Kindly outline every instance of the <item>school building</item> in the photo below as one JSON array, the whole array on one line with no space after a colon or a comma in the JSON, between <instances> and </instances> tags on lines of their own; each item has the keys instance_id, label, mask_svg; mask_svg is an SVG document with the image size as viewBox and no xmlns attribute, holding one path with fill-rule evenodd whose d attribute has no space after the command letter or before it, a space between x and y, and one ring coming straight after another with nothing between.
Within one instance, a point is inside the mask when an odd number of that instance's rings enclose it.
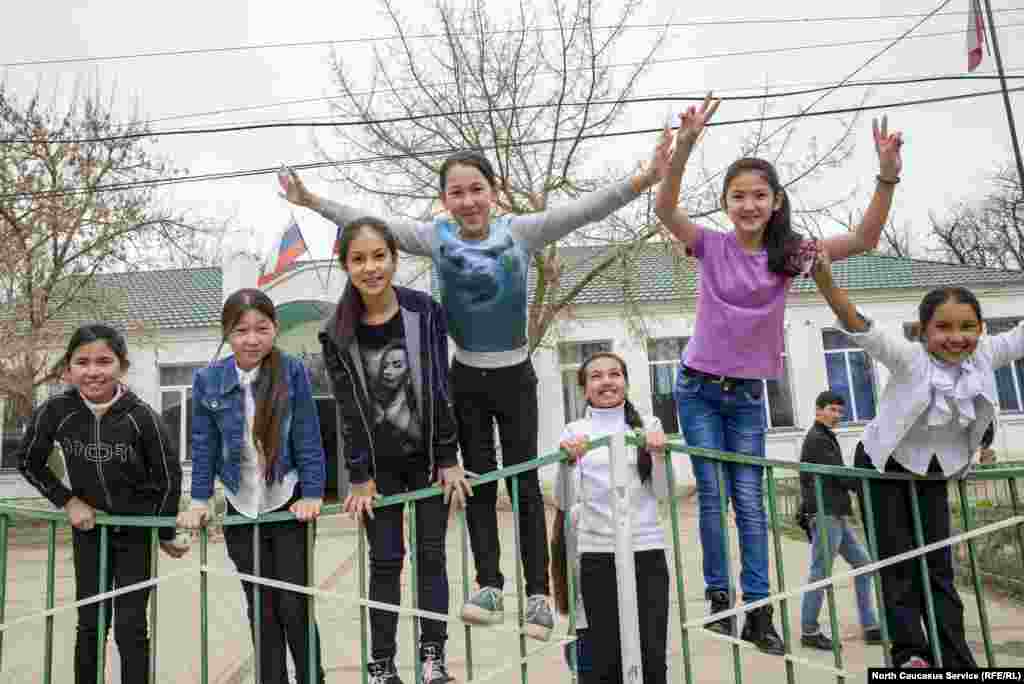
<instances>
[{"instance_id":1,"label":"school building","mask_svg":"<svg viewBox=\"0 0 1024 684\"><path fill-rule=\"evenodd\" d=\"M533 358L539 381L540 454L555 450L564 424L579 415L583 403L574 376L580 362L591 352L607 348L621 354L629 364L630 396L640 411L656 413L669 433L678 431L672 392L680 354L693 330L698 282L694 261L673 255L670 245L650 244L619 261L584 287ZM159 412L179 439L181 456L188 479L192 373L212 360L221 342L219 319L223 299L238 288L257 286L259 257L241 250L229 251L220 267L98 275L97 286L119 302L118 325L132 324L128 342L132 364L126 382ZM809 279L795 280L786 312L785 376L766 383L767 453L772 458L797 459L803 435L814 420L814 398L828 387L847 396L847 416L837 432L848 461L865 423L873 417L887 372L834 327L834 318ZM1024 273L874 255L862 255L834 265L839 282L850 290L854 301L879 324L901 334L916 318L918 303L927 291L938 286L961 285L972 289L980 298L990 333L1006 331L1024 315ZM347 278L334 261L301 262L264 287L278 309L281 347L304 358L311 370L329 462L329 487L344 490L346 479L338 461L338 435L334 409L319 353L317 331L341 293ZM1024 457L1013 452L1024 433L1024 362L997 372L1001 423L994 443L1002 459ZM16 471L10 453L19 436L19 421L5 410L4 440L0 441L0 497L36 496ZM559 293L569 292L589 270L588 265L606 254L602 248L564 248ZM429 292L434 287L429 264L405 257L397 280ZM681 478L693 479L684 462Z\"/></svg>"}]
</instances>

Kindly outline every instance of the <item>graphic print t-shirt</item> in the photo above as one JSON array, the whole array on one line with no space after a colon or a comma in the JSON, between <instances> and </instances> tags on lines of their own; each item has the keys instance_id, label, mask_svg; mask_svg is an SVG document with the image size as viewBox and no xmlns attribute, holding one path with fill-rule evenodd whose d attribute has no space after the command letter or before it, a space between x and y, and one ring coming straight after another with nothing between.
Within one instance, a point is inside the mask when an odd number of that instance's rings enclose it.
<instances>
[{"instance_id":1,"label":"graphic print t-shirt","mask_svg":"<svg viewBox=\"0 0 1024 684\"><path fill-rule=\"evenodd\" d=\"M373 437L377 452L384 456L407 456L423 452L423 437L419 409L417 405L412 382L410 365L401 313L397 312L388 322L378 325L360 324L356 333L372 408L369 419L373 428Z\"/></svg>"}]
</instances>

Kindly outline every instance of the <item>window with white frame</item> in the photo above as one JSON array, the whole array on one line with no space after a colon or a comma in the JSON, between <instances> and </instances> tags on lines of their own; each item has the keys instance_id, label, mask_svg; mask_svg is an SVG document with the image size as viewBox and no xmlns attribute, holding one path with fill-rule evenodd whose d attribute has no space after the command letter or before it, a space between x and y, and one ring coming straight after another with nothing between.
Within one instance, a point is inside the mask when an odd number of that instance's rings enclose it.
<instances>
[{"instance_id":1,"label":"window with white frame","mask_svg":"<svg viewBox=\"0 0 1024 684\"><path fill-rule=\"evenodd\" d=\"M1020 360L1015 360L1010 364L995 371L995 375L1001 412L1024 412L1024 363ZM995 335L1012 330L1022 319L1018 317L1005 317L999 318L986 319L985 324L987 334Z\"/></svg>"},{"instance_id":2,"label":"window with white frame","mask_svg":"<svg viewBox=\"0 0 1024 684\"><path fill-rule=\"evenodd\" d=\"M559 360L562 382L564 416L567 423L583 417L586 406L583 391L577 380L577 373L584 360L596 352L612 350L612 342L608 340L595 341L560 343L558 347Z\"/></svg>"},{"instance_id":3,"label":"window with white frame","mask_svg":"<svg viewBox=\"0 0 1024 684\"><path fill-rule=\"evenodd\" d=\"M829 389L843 396L846 402L843 423L864 422L874 419L876 410L876 382L872 360L863 349L838 329L823 329L822 334Z\"/></svg>"},{"instance_id":4,"label":"window with white frame","mask_svg":"<svg viewBox=\"0 0 1024 684\"><path fill-rule=\"evenodd\" d=\"M661 420L664 431L668 434L680 433L678 415L673 392L680 359L690 337L668 337L647 340L647 350L650 373L651 397L654 415Z\"/></svg>"},{"instance_id":5,"label":"window with white frame","mask_svg":"<svg viewBox=\"0 0 1024 684\"><path fill-rule=\"evenodd\" d=\"M191 459L192 382L194 373L206 364L163 366L159 368L160 380L160 409L163 420L178 442L180 460L185 461Z\"/></svg>"}]
</instances>

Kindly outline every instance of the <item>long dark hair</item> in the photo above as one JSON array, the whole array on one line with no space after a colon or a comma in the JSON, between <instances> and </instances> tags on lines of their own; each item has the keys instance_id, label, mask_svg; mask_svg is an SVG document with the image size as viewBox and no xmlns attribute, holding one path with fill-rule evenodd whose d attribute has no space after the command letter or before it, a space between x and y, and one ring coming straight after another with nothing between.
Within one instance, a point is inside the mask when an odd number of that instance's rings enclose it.
<instances>
[{"instance_id":1,"label":"long dark hair","mask_svg":"<svg viewBox=\"0 0 1024 684\"><path fill-rule=\"evenodd\" d=\"M393 258L397 258L398 248L397 240L387 223L375 217L369 216L364 216L349 222L338 232L338 255L341 267L346 270L347 255L353 240L364 228L375 233L385 242Z\"/></svg>"},{"instance_id":2,"label":"long dark hair","mask_svg":"<svg viewBox=\"0 0 1024 684\"><path fill-rule=\"evenodd\" d=\"M443 195L446 189L448 173L452 167L458 165L471 167L477 169L493 189L497 189L497 178L493 167L488 159L483 155L477 152L467 150L455 153L446 158L439 171L439 179L440 189Z\"/></svg>"},{"instance_id":3,"label":"long dark hair","mask_svg":"<svg viewBox=\"0 0 1024 684\"><path fill-rule=\"evenodd\" d=\"M286 409L288 397L288 382L281 353L276 344L263 360L261 371L252 391L256 406L253 428L254 441L263 452L266 464L265 476L268 482L273 479L274 465L278 457L281 437L281 423ZM259 311L277 326L276 308L267 294L260 289L246 288L232 293L224 303L221 316L222 338L218 353L244 314L251 310Z\"/></svg>"},{"instance_id":4,"label":"long dark hair","mask_svg":"<svg viewBox=\"0 0 1024 684\"><path fill-rule=\"evenodd\" d=\"M774 210L764 230L763 243L767 253L769 271L782 275L793 276L799 275L800 271L799 261L796 257L799 251L802 240L801 236L792 228L790 203L785 189L782 185L775 167L769 162L761 158L747 157L734 161L729 167L725 175L721 200L723 208L727 207L727 196L730 184L738 176L744 173L755 173L761 176L768 184L773 194L782 200L779 208Z\"/></svg>"},{"instance_id":5,"label":"long dark hair","mask_svg":"<svg viewBox=\"0 0 1024 684\"><path fill-rule=\"evenodd\" d=\"M56 370L62 372L68 369L74 352L81 346L99 341L104 341L117 358L122 370L127 370L130 365L125 338L122 334L110 325L103 323L87 323L77 328L70 338L65 352L57 363Z\"/></svg>"},{"instance_id":6,"label":"long dark hair","mask_svg":"<svg viewBox=\"0 0 1024 684\"><path fill-rule=\"evenodd\" d=\"M625 381L628 386L628 371L624 360L617 354L607 351L601 351L593 354L584 361L577 372L577 380L580 387L585 389L587 379L586 375L588 366L594 361L601 358L606 358L614 360L619 364ZM652 455L648 449L639 447L637 453L638 457L637 466L641 482L646 483L650 482L653 465ZM644 429L643 419L627 396L624 403L625 420L628 426L635 429Z\"/></svg>"}]
</instances>

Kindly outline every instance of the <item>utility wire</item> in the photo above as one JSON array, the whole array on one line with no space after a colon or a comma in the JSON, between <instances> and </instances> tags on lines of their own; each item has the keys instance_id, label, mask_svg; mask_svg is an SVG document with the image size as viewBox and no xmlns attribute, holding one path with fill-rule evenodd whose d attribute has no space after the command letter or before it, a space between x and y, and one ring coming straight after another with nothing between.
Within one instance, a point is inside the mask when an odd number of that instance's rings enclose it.
<instances>
[{"instance_id":1,"label":"utility wire","mask_svg":"<svg viewBox=\"0 0 1024 684\"><path fill-rule=\"evenodd\" d=\"M447 37L503 35L521 33L523 29L506 29L479 33L430 33L406 35L369 36L365 37L304 41L262 43L247 45L125 53L112 55L48 58L0 63L0 68L19 68L105 62L164 57L174 57L254 51L272 49L302 48L359 44L404 40L433 39ZM924 16L920 13L865 15L710 20L681 22L595 26L593 30L647 30L675 28L695 28L723 26L808 24L906 19ZM556 27L541 27L525 30L530 33L558 32L563 29ZM996 10L997 14L1022 11L1022 6ZM966 11L943 12L941 16L964 16Z\"/></svg>"},{"instance_id":2,"label":"utility wire","mask_svg":"<svg viewBox=\"0 0 1024 684\"><path fill-rule=\"evenodd\" d=\"M263 167L245 170L151 179L89 187L73 187L54 190L21 192L0 196L0 201L23 200L43 197L47 198L78 194L120 191L148 187L249 177L276 173L280 167ZM1001 89L964 94L909 100L885 104L838 108L809 112L804 109L801 113L748 118L708 123L708 127L727 126L788 119L830 116L964 100L1002 94ZM331 167L361 165L420 157L428 157L448 155L456 151L453 147L419 151L414 154L400 153L337 161L311 162L290 165L297 170L306 170ZM580 140L588 140L660 133L661 128L644 128L583 135L515 142L511 146L524 147ZM1024 92L1024 86L1012 88L1007 92ZM485 146L483 150L493 150L495 146Z\"/></svg>"}]
</instances>

